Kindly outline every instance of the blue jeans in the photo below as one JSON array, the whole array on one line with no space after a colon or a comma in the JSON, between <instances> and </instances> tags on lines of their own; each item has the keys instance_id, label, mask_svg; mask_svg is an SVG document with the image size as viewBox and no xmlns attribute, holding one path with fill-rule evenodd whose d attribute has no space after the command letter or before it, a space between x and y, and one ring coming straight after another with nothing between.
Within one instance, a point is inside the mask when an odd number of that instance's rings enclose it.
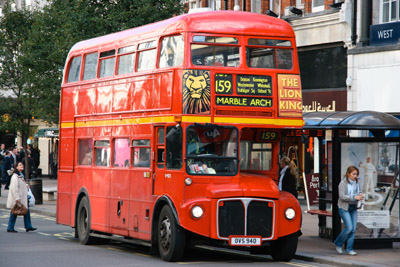
<instances>
[{"instance_id":1,"label":"blue jeans","mask_svg":"<svg viewBox=\"0 0 400 267\"><path fill-rule=\"evenodd\" d=\"M10 211L10 216L8 224L7 230L16 230L14 229L16 222L17 216L13 214ZM24 225L25 229L29 229L33 228L31 222L30 211L28 208L28 212L25 216L24 214Z\"/></svg>"},{"instance_id":2,"label":"blue jeans","mask_svg":"<svg viewBox=\"0 0 400 267\"><path fill-rule=\"evenodd\" d=\"M347 241L346 251L347 253L353 250L354 241L355 237L357 222L357 209L356 205L349 205L349 207L348 211L345 210L341 208L339 208L339 213L344 223L345 227L341 232L334 242L335 245L340 247Z\"/></svg>"}]
</instances>

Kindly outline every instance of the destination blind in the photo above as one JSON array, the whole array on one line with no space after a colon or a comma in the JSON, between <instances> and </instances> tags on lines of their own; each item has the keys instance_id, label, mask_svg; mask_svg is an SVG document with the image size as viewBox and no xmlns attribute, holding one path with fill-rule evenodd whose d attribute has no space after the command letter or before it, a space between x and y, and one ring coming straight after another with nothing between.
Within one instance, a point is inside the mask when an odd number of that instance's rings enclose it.
<instances>
[{"instance_id":1,"label":"destination blind","mask_svg":"<svg viewBox=\"0 0 400 267\"><path fill-rule=\"evenodd\" d=\"M236 75L235 84L236 88L233 88L233 74L215 74L215 82L216 104L226 106L258 107L267 107L269 108L273 106L272 98L253 97L255 96L265 96L272 97L272 81L271 76L259 75ZM220 96L221 94L226 95L233 95L233 92L240 96ZM247 95L252 97L243 97Z\"/></svg>"}]
</instances>

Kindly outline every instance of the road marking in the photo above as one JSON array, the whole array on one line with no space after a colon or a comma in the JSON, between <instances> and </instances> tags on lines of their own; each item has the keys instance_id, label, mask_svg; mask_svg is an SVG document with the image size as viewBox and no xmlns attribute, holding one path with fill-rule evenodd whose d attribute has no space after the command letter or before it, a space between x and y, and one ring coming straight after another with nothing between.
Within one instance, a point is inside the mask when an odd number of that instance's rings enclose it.
<instances>
[{"instance_id":1,"label":"road marking","mask_svg":"<svg viewBox=\"0 0 400 267\"><path fill-rule=\"evenodd\" d=\"M123 250L115 248L109 247L106 248L106 249L114 251L123 252Z\"/></svg>"},{"instance_id":2,"label":"road marking","mask_svg":"<svg viewBox=\"0 0 400 267\"><path fill-rule=\"evenodd\" d=\"M134 253L135 255L147 257L151 257L152 256L140 253Z\"/></svg>"},{"instance_id":3,"label":"road marking","mask_svg":"<svg viewBox=\"0 0 400 267\"><path fill-rule=\"evenodd\" d=\"M281 263L295 266L304 267L313 267L316 265L303 264L303 263L287 262L279 262Z\"/></svg>"},{"instance_id":4,"label":"road marking","mask_svg":"<svg viewBox=\"0 0 400 267\"><path fill-rule=\"evenodd\" d=\"M47 233L41 232L37 232L40 234L46 236L50 236L52 235Z\"/></svg>"}]
</instances>

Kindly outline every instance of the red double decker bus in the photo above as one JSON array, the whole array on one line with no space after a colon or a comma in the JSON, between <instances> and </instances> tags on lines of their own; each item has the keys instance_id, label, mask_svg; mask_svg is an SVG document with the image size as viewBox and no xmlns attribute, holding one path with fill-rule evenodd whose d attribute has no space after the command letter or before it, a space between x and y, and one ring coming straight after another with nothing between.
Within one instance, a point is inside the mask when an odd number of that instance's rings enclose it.
<instances>
[{"instance_id":1,"label":"red double decker bus","mask_svg":"<svg viewBox=\"0 0 400 267\"><path fill-rule=\"evenodd\" d=\"M150 245L153 252L158 252L163 260L174 261L182 257L186 246L192 242L231 247L244 246L251 250L270 254L276 260L290 260L296 251L302 213L298 202L290 193L278 191L279 156L283 149L281 143L283 131L302 127L302 99L295 36L289 24L282 20L264 15L245 12L215 11L182 15L164 21L80 42L73 46L67 58L62 85L60 109L60 137L57 212L57 223L74 227L76 235L82 244L89 244L103 237L139 241Z\"/></svg>"}]
</instances>

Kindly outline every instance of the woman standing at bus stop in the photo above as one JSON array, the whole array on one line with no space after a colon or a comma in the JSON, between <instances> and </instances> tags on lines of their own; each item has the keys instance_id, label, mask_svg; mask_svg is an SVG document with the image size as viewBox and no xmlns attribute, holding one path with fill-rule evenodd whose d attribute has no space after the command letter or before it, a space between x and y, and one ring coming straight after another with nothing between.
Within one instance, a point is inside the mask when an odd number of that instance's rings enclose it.
<instances>
[{"instance_id":1,"label":"woman standing at bus stop","mask_svg":"<svg viewBox=\"0 0 400 267\"><path fill-rule=\"evenodd\" d=\"M357 222L357 202L363 200L364 198L363 194L360 193L358 176L359 172L358 168L354 166L348 166L345 177L342 180L339 185L339 197L338 201L339 213L344 223L345 227L341 232L334 242L336 246L336 250L339 254L343 254L342 246L347 240L346 252L350 255L354 256L358 254L353 250L353 247Z\"/></svg>"}]
</instances>

